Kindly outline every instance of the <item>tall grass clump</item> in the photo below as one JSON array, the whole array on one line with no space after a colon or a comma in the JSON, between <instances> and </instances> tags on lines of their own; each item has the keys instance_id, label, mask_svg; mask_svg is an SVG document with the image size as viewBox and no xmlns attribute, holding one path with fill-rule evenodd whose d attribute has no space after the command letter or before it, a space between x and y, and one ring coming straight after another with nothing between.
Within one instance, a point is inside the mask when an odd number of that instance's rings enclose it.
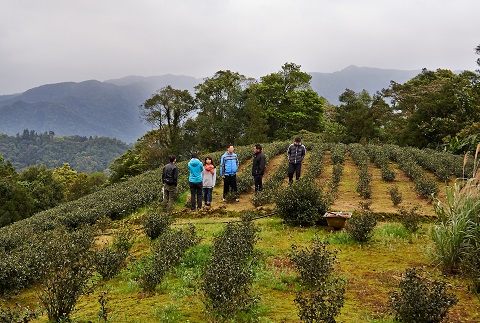
<instances>
[{"instance_id":1,"label":"tall grass clump","mask_svg":"<svg viewBox=\"0 0 480 323\"><path fill-rule=\"evenodd\" d=\"M298 315L302 322L336 322L335 318L340 312L345 300L344 296L346 281L335 274L336 251L327 250L328 242L315 237L312 242L311 246L304 249L299 249L294 244L292 247L292 252L289 257L300 276L299 278L300 288L296 295L294 302L295 302L299 311Z\"/></svg>"},{"instance_id":2,"label":"tall grass clump","mask_svg":"<svg viewBox=\"0 0 480 323\"><path fill-rule=\"evenodd\" d=\"M396 321L408 323L416 322L429 323L438 323L442 322L448 313L449 309L459 301L456 296L447 292L447 286L445 282L433 280L425 276L418 270L414 268L408 268L403 276L399 286L399 290L392 293L390 299L390 304L393 310Z\"/></svg>"},{"instance_id":3,"label":"tall grass clump","mask_svg":"<svg viewBox=\"0 0 480 323\"><path fill-rule=\"evenodd\" d=\"M214 239L213 251L204 271L202 289L204 296L204 303L208 314L216 321L222 321L233 319L242 312L247 312L253 309L258 300L257 296L253 295L250 289L254 278L254 268L257 264L258 260L254 250L254 246L258 239L258 231L251 219L252 215L247 213L242 218L242 222L232 222L227 224L222 234Z\"/></svg>"},{"instance_id":4,"label":"tall grass clump","mask_svg":"<svg viewBox=\"0 0 480 323\"><path fill-rule=\"evenodd\" d=\"M313 225L320 220L323 215L327 210L329 205L327 199L324 197L321 188L312 179L302 178L302 179L293 183L278 193L275 199L277 213L286 223L296 225Z\"/></svg>"},{"instance_id":5,"label":"tall grass clump","mask_svg":"<svg viewBox=\"0 0 480 323\"><path fill-rule=\"evenodd\" d=\"M480 189L470 180L470 189L462 189L456 184L452 187L447 187L445 203L437 199L434 208L440 222L432 229L432 237L434 242L433 257L438 262L444 272L449 273L457 273L460 269L462 261L467 260L466 256L473 250L477 250L480 245L480 218L478 215L480 211Z\"/></svg>"}]
</instances>

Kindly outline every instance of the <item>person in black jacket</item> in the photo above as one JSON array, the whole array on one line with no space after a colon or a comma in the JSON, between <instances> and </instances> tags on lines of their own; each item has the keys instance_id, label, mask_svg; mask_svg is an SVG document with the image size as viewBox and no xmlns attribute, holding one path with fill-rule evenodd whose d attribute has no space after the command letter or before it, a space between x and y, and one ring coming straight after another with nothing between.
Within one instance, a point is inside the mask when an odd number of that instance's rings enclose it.
<instances>
[{"instance_id":1,"label":"person in black jacket","mask_svg":"<svg viewBox=\"0 0 480 323\"><path fill-rule=\"evenodd\" d=\"M264 153L262 151L262 147L259 143L254 146L254 152L252 166L252 175L254 178L255 192L260 191L262 191L263 184L262 181L266 165L266 161Z\"/></svg>"},{"instance_id":2,"label":"person in black jacket","mask_svg":"<svg viewBox=\"0 0 480 323\"><path fill-rule=\"evenodd\" d=\"M170 162L164 166L162 173L162 179L164 195L163 200L164 205L168 205L169 210L173 209L177 186L178 174L178 169L176 165L176 155L170 155L169 158Z\"/></svg>"},{"instance_id":3,"label":"person in black jacket","mask_svg":"<svg viewBox=\"0 0 480 323\"><path fill-rule=\"evenodd\" d=\"M293 181L293 174L295 173L297 181L300 177L301 173L301 168L303 160L306 154L306 150L305 146L301 143L301 138L297 137L293 143L289 147L287 151L287 155L289 162L288 173L289 183L291 184Z\"/></svg>"}]
</instances>

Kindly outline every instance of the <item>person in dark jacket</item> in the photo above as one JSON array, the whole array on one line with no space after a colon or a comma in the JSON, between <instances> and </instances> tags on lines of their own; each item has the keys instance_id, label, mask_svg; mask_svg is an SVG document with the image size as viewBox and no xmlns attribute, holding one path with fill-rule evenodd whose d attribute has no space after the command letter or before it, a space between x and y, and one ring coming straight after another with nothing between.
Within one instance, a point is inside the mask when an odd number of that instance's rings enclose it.
<instances>
[{"instance_id":1,"label":"person in dark jacket","mask_svg":"<svg viewBox=\"0 0 480 323\"><path fill-rule=\"evenodd\" d=\"M252 166L252 175L254 179L255 192L260 191L262 191L263 185L262 181L266 165L266 159L264 154L262 151L262 147L259 143L254 146L254 152Z\"/></svg>"},{"instance_id":2,"label":"person in dark jacket","mask_svg":"<svg viewBox=\"0 0 480 323\"><path fill-rule=\"evenodd\" d=\"M168 209L173 209L177 186L178 176L178 169L176 165L176 155L170 155L169 158L170 162L164 166L162 173L162 179L164 195L163 198L163 202L166 207L168 205Z\"/></svg>"},{"instance_id":3,"label":"person in dark jacket","mask_svg":"<svg viewBox=\"0 0 480 323\"><path fill-rule=\"evenodd\" d=\"M300 177L301 173L301 168L303 160L306 154L306 150L305 146L301 143L301 138L297 137L293 143L289 147L287 151L287 155L289 162L288 173L289 183L291 184L293 181L293 174L295 173L297 181Z\"/></svg>"}]
</instances>

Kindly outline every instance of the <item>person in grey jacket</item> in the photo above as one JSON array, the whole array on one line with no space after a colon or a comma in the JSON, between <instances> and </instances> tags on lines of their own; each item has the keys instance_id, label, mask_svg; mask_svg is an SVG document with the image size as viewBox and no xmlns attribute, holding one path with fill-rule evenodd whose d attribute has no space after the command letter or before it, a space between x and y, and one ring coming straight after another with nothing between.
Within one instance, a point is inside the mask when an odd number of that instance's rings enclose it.
<instances>
[{"instance_id":1,"label":"person in grey jacket","mask_svg":"<svg viewBox=\"0 0 480 323\"><path fill-rule=\"evenodd\" d=\"M289 162L288 173L289 183L291 184L293 181L293 176L295 172L297 181L300 177L301 173L301 169L302 163L306 154L306 150L305 146L301 143L301 138L297 137L293 143L289 147L287 151L287 155Z\"/></svg>"}]
</instances>

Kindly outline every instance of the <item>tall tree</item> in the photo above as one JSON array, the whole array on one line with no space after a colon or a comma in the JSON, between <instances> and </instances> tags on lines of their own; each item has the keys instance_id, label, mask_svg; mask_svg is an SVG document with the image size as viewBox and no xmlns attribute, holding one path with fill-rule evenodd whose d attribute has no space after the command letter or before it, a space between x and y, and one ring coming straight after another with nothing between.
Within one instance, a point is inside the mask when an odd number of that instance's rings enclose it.
<instances>
[{"instance_id":1,"label":"tall tree","mask_svg":"<svg viewBox=\"0 0 480 323\"><path fill-rule=\"evenodd\" d=\"M246 126L249 120L248 116L245 112L246 90L253 80L246 77L236 72L228 70L216 72L214 76L210 78L206 78L203 82L195 87L196 93L196 103L198 110L198 114L194 122L189 125L191 134L195 139L199 149L205 149L211 151L219 150L229 144L236 144L241 143L244 138Z\"/></svg>"},{"instance_id":2,"label":"tall tree","mask_svg":"<svg viewBox=\"0 0 480 323\"><path fill-rule=\"evenodd\" d=\"M318 132L322 126L323 111L325 100L319 97L317 93L311 89L310 84L311 76L300 70L301 66L293 63L285 63L279 72L274 73L261 77L261 81L252 88L251 95L255 96L258 103L258 108L262 110L266 116L268 125L267 136L270 139L285 139L298 132L303 129L313 132Z\"/></svg>"},{"instance_id":3,"label":"tall tree","mask_svg":"<svg viewBox=\"0 0 480 323\"><path fill-rule=\"evenodd\" d=\"M188 90L182 90L174 89L169 85L161 89L144 103L141 107L146 120L160 129L163 135L167 135L160 139L165 140L165 144L173 153L177 153L182 145L182 128L185 121L191 114L195 108L194 103L194 99Z\"/></svg>"},{"instance_id":4,"label":"tall tree","mask_svg":"<svg viewBox=\"0 0 480 323\"><path fill-rule=\"evenodd\" d=\"M478 45L475 49L477 55L480 55L480 45ZM477 59L477 63L480 67L480 58Z\"/></svg>"},{"instance_id":5,"label":"tall tree","mask_svg":"<svg viewBox=\"0 0 480 323\"><path fill-rule=\"evenodd\" d=\"M424 69L420 74L403 84L392 82L389 88L383 91L384 96L390 99L398 117L396 126L398 133L396 140L399 144L413 146L421 148L426 147L435 147L442 144L445 138L454 136L460 131L474 122L478 122L480 115L480 75L469 71L465 71L457 75L448 70L429 71Z\"/></svg>"},{"instance_id":6,"label":"tall tree","mask_svg":"<svg viewBox=\"0 0 480 323\"><path fill-rule=\"evenodd\" d=\"M30 217L33 209L33 200L23 185L19 181L19 175L11 163L3 158L2 154L0 154L0 227L4 226L24 218Z\"/></svg>"},{"instance_id":7,"label":"tall tree","mask_svg":"<svg viewBox=\"0 0 480 323\"><path fill-rule=\"evenodd\" d=\"M53 207L59 204L63 201L64 195L63 196L64 187L62 183L53 175L53 171L47 168L43 165L39 166L31 166L24 170L20 175L20 181L23 181L29 194L34 200L34 204L33 212L36 213Z\"/></svg>"},{"instance_id":8,"label":"tall tree","mask_svg":"<svg viewBox=\"0 0 480 323\"><path fill-rule=\"evenodd\" d=\"M345 133L344 141L348 143L357 142L370 141L376 139L382 141L386 140L385 126L392 115L391 109L380 95L374 95L373 99L366 90L357 93L348 89L340 95L339 99L342 104L334 110L334 120L345 128Z\"/></svg>"}]
</instances>

